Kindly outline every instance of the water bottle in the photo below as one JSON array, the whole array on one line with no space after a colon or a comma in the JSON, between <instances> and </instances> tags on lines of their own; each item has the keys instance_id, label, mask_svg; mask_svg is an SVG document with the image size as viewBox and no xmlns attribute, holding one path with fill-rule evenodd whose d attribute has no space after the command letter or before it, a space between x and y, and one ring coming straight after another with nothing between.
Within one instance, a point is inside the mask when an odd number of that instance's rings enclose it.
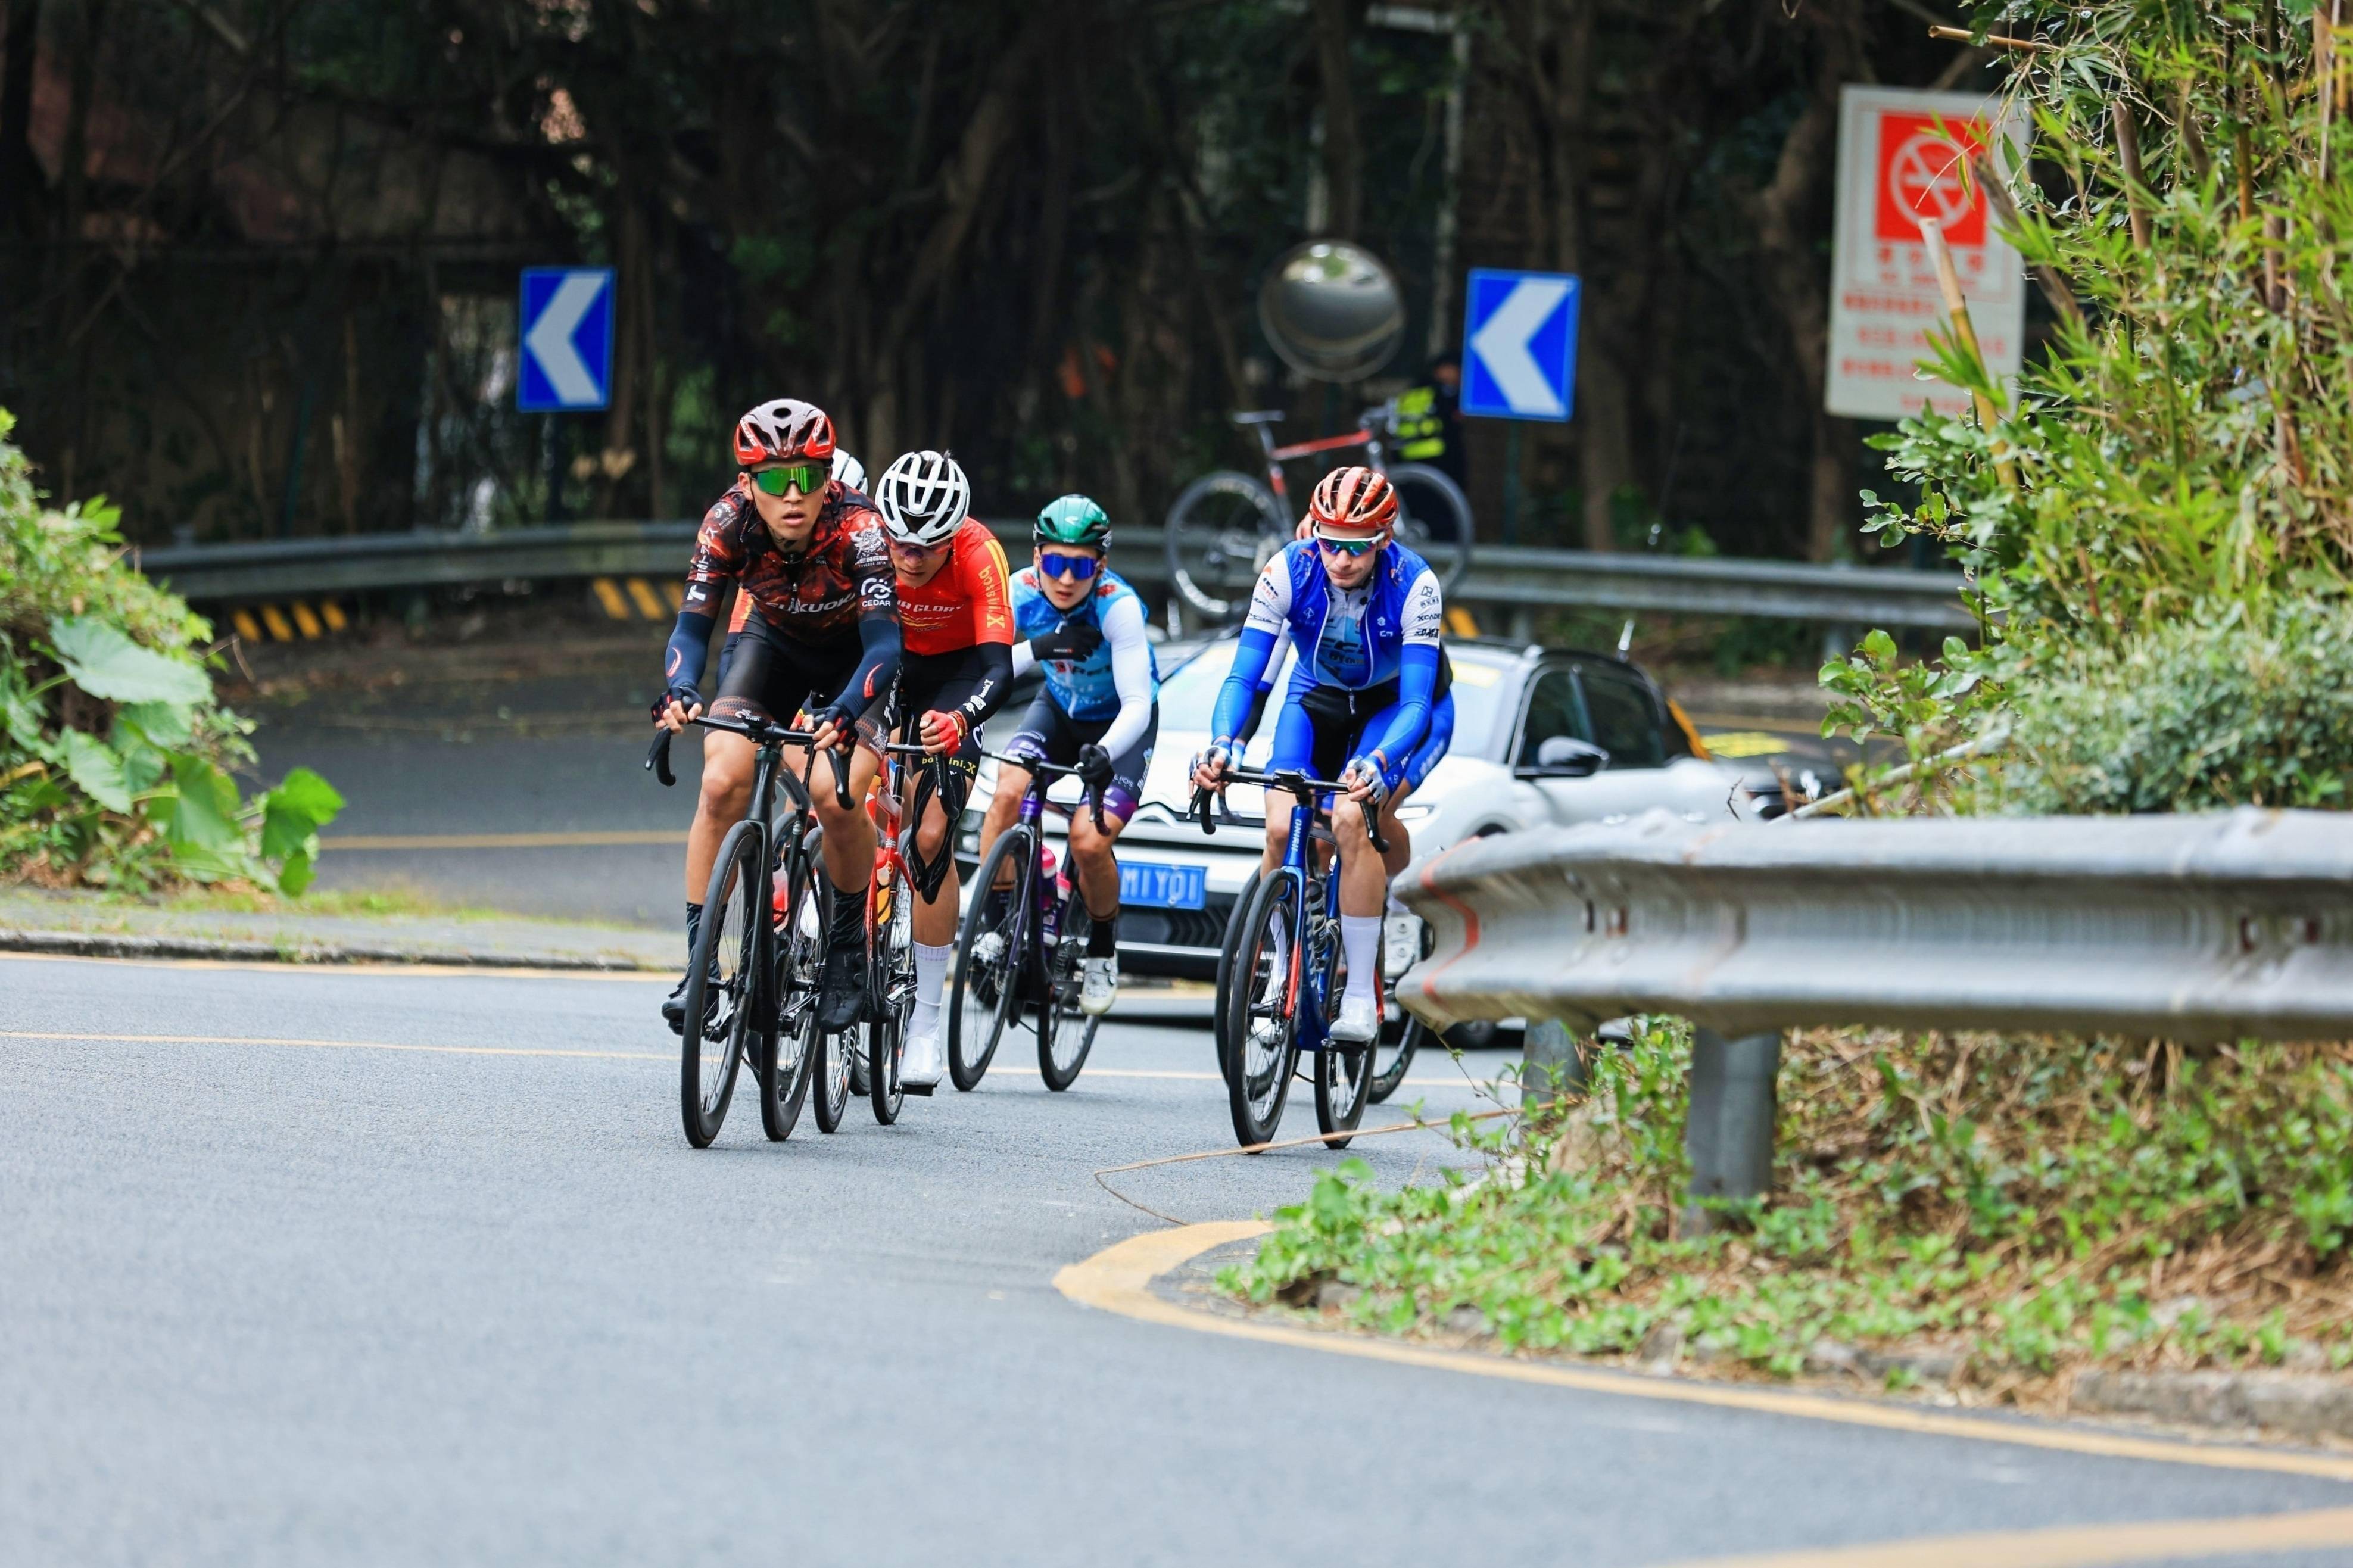
<instances>
[{"instance_id":1,"label":"water bottle","mask_svg":"<svg viewBox=\"0 0 2353 1568\"><path fill-rule=\"evenodd\" d=\"M1040 871L1039 898L1040 927L1045 944L1050 947L1057 938L1061 895L1066 889L1065 873L1059 868L1058 858L1051 845L1042 845L1040 851Z\"/></svg>"}]
</instances>

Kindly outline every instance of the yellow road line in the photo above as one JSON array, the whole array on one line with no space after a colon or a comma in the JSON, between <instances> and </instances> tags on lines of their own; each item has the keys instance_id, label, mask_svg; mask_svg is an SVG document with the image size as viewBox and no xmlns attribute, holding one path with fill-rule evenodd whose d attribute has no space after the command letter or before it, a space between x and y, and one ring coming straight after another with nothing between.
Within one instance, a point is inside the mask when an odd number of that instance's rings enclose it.
<instances>
[{"instance_id":1,"label":"yellow road line","mask_svg":"<svg viewBox=\"0 0 2353 1568\"><path fill-rule=\"evenodd\" d=\"M1150 1280L1208 1249L1266 1232L1264 1223L1250 1221L1196 1225L1137 1236L1061 1269L1054 1278L1055 1287L1072 1300L1135 1319L1198 1331L1341 1355L1622 1397L1739 1410L1927 1436L2118 1458L2233 1470L2289 1474L2353 1483L2353 1458L2314 1453L2190 1443L1926 1411L1895 1405L1774 1389L1662 1379L1437 1348L1409 1342L1212 1314L1166 1301L1150 1290ZM1825 1561L1810 1553L1790 1562ZM1975 1561L2009 1561L1997 1553Z\"/></svg>"},{"instance_id":2,"label":"yellow road line","mask_svg":"<svg viewBox=\"0 0 2353 1568\"><path fill-rule=\"evenodd\" d=\"M470 849L571 847L684 844L689 837L684 830L648 830L353 836L322 837L322 848L342 851L459 850Z\"/></svg>"},{"instance_id":3,"label":"yellow road line","mask_svg":"<svg viewBox=\"0 0 2353 1568\"><path fill-rule=\"evenodd\" d=\"M2221 1519L2201 1519L2073 1526L1951 1536L1842 1547L1691 1560L1676 1568L1978 1568L1993 1563L2007 1568L2084 1568L2353 1545L2353 1509Z\"/></svg>"},{"instance_id":4,"label":"yellow road line","mask_svg":"<svg viewBox=\"0 0 2353 1568\"><path fill-rule=\"evenodd\" d=\"M252 959L206 959L159 957L120 957L0 950L0 962L104 964L313 976L386 976L442 979L454 978L542 979L670 984L675 976L670 971L570 969L522 964L513 965L322 962L308 963Z\"/></svg>"},{"instance_id":5,"label":"yellow road line","mask_svg":"<svg viewBox=\"0 0 2353 1568\"><path fill-rule=\"evenodd\" d=\"M587 1049L439 1045L289 1037L115 1034L50 1031L0 1030L0 1038L116 1044L248 1046L387 1051L407 1053L676 1061L671 1054L591 1050Z\"/></svg>"}]
</instances>

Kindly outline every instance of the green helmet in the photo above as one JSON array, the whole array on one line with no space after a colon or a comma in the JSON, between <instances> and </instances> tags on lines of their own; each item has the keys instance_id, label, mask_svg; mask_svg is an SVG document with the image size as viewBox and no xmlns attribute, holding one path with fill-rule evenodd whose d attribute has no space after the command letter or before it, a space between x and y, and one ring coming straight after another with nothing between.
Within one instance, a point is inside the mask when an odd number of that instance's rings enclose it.
<instances>
[{"instance_id":1,"label":"green helmet","mask_svg":"<svg viewBox=\"0 0 2353 1568\"><path fill-rule=\"evenodd\" d=\"M1050 502L1038 514L1033 537L1039 544L1090 545L1107 550L1111 540L1110 520L1100 506L1085 495L1070 494Z\"/></svg>"}]
</instances>

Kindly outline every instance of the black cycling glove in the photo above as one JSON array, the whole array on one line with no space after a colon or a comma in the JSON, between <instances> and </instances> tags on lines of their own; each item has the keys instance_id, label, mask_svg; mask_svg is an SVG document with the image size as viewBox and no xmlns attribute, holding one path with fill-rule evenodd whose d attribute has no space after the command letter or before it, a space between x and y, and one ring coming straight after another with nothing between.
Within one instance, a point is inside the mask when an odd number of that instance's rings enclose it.
<instances>
[{"instance_id":1,"label":"black cycling glove","mask_svg":"<svg viewBox=\"0 0 2353 1568\"><path fill-rule=\"evenodd\" d=\"M830 722L836 725L844 737L851 737L858 713L847 703L837 702L809 710L806 714L809 729L813 731Z\"/></svg>"},{"instance_id":2,"label":"black cycling glove","mask_svg":"<svg viewBox=\"0 0 2353 1568\"><path fill-rule=\"evenodd\" d=\"M672 701L676 701L691 711L703 701L692 683L680 682L672 685L655 700L651 708L652 719L659 724Z\"/></svg>"},{"instance_id":3,"label":"black cycling glove","mask_svg":"<svg viewBox=\"0 0 2353 1568\"><path fill-rule=\"evenodd\" d=\"M1090 658L1100 647L1103 639L1100 627L1091 623L1072 623L1065 621L1052 631L1030 639L1029 645L1031 655L1039 661L1063 660L1077 661Z\"/></svg>"},{"instance_id":4,"label":"black cycling glove","mask_svg":"<svg viewBox=\"0 0 2353 1568\"><path fill-rule=\"evenodd\" d=\"M1082 782L1092 791L1100 792L1108 788L1114 775L1114 764L1111 754L1099 744L1089 743L1082 746L1077 754L1075 771Z\"/></svg>"}]
</instances>

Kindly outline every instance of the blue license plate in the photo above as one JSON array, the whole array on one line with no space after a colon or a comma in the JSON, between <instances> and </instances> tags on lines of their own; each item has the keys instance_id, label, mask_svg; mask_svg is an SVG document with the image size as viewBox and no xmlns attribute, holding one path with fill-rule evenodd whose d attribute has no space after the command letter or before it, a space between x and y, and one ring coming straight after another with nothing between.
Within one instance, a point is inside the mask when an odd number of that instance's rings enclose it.
<instances>
[{"instance_id":1,"label":"blue license plate","mask_svg":"<svg viewBox=\"0 0 2353 1568\"><path fill-rule=\"evenodd\" d=\"M1202 868L1127 860L1123 858L1120 862L1121 901L1123 905L1191 910L1204 909L1206 901L1206 869Z\"/></svg>"}]
</instances>

